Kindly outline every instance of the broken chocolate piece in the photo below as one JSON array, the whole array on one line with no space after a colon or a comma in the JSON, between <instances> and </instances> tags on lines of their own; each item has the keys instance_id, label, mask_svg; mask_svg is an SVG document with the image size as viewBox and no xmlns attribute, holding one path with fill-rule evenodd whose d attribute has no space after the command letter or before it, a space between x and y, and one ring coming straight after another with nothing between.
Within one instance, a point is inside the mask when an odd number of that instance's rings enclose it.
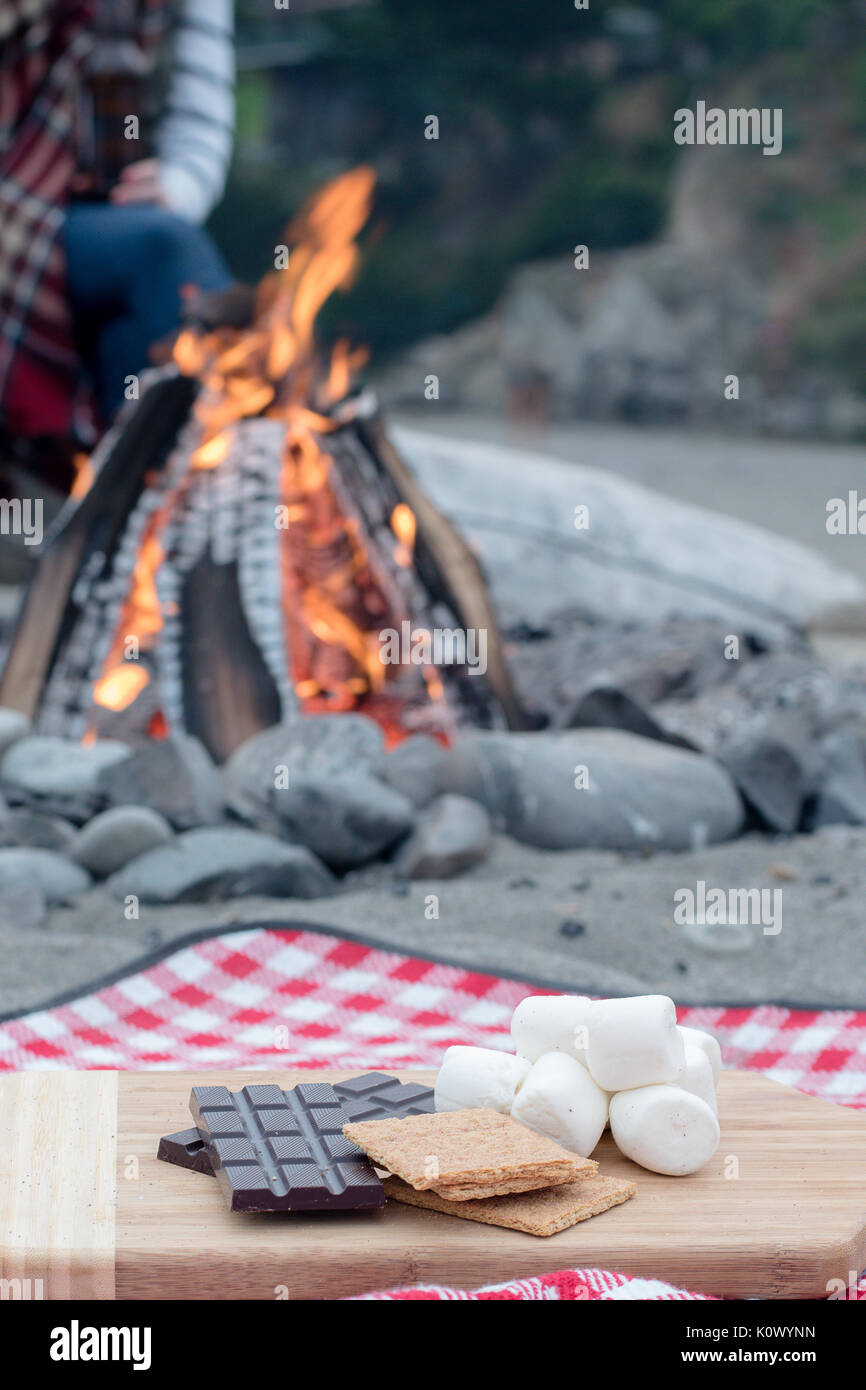
<instances>
[{"instance_id":1,"label":"broken chocolate piece","mask_svg":"<svg viewBox=\"0 0 866 1390\"><path fill-rule=\"evenodd\" d=\"M157 1158L181 1167L213 1176L213 1169L198 1128L192 1127L161 1138L158 1147Z\"/></svg>"},{"instance_id":2,"label":"broken chocolate piece","mask_svg":"<svg viewBox=\"0 0 866 1390\"><path fill-rule=\"evenodd\" d=\"M334 1090L342 1102L344 1111L350 1120L355 1121L400 1117L434 1111L434 1094L432 1088L411 1082L404 1083L387 1073L371 1072L334 1084ZM163 1137L160 1141L157 1157L178 1166L213 1175L213 1171L202 1139L197 1129L188 1129Z\"/></svg>"},{"instance_id":3,"label":"broken chocolate piece","mask_svg":"<svg viewBox=\"0 0 866 1390\"><path fill-rule=\"evenodd\" d=\"M341 1133L347 1117L334 1088L325 1083L303 1083L284 1093L277 1085L250 1085L233 1094L221 1086L193 1087L189 1106L217 1179L231 1210L248 1212L370 1209L384 1206L384 1190L371 1165Z\"/></svg>"}]
</instances>

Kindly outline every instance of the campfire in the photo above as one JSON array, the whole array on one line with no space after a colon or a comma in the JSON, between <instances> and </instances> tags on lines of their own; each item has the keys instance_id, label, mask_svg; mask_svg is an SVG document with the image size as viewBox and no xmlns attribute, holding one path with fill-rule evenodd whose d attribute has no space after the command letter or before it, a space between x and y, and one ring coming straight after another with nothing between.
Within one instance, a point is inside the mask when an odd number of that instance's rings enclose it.
<instances>
[{"instance_id":1,"label":"campfire","mask_svg":"<svg viewBox=\"0 0 866 1390\"><path fill-rule=\"evenodd\" d=\"M362 167L336 179L317 193L286 231L286 261L261 283L249 323L186 327L176 339L171 365L152 371L90 460L83 461L76 486L29 589L0 687L0 702L28 713L40 731L84 739L161 737L176 730L196 734L220 762L253 733L304 714L356 710L378 721L390 745L419 730L447 741L460 723L521 727L525 721L510 686L497 627L477 563L465 544L425 496L389 441L372 392L352 388L367 353L341 339L324 362L315 341L316 318L327 297L350 284L359 265L358 237L368 217L375 178ZM484 633L486 675L467 665L463 644L434 639L469 631ZM413 651L434 652L441 661L394 659L388 633L408 634Z\"/></svg>"}]
</instances>

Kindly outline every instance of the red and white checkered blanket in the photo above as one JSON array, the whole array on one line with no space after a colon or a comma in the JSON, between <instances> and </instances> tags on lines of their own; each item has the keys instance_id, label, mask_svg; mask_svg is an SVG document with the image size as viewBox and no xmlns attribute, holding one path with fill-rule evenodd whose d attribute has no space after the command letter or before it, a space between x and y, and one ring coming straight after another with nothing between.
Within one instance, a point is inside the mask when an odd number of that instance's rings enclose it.
<instances>
[{"instance_id":1,"label":"red and white checkered blanket","mask_svg":"<svg viewBox=\"0 0 866 1390\"><path fill-rule=\"evenodd\" d=\"M499 1300L536 1301L545 1300L568 1301L633 1301L637 1300L716 1301L702 1294L685 1291L659 1280L635 1277L596 1268L559 1270L550 1274L514 1280L469 1291L426 1285L362 1295L348 1301L494 1301Z\"/></svg>"},{"instance_id":2,"label":"red and white checkered blanket","mask_svg":"<svg viewBox=\"0 0 866 1390\"><path fill-rule=\"evenodd\" d=\"M538 1277L515 1279L503 1284L487 1286L469 1291L437 1286L423 1285L361 1295L350 1301L488 1301L501 1300L534 1301L541 1300L574 1301L717 1301L713 1297L680 1289L660 1280L638 1277L596 1268L562 1270ZM844 1296L845 1300L866 1301L866 1274L854 1288L847 1289ZM830 1299L839 1300L844 1295L834 1293Z\"/></svg>"},{"instance_id":3,"label":"red and white checkered blanket","mask_svg":"<svg viewBox=\"0 0 866 1390\"><path fill-rule=\"evenodd\" d=\"M30 1013L0 1025L0 1070L44 1068L190 1069L227 1068L394 1069L438 1066L445 1048L456 1043L511 1049L509 1026L514 1006L529 993L551 993L528 984L398 954L322 932L254 928L212 937L181 948L152 966L59 1007ZM680 1021L713 1032L722 1044L726 1065L756 1070L804 1092L843 1104L866 1108L866 1011L800 1011L764 1005L753 1008L704 1007L680 1009Z\"/></svg>"},{"instance_id":4,"label":"red and white checkered blanket","mask_svg":"<svg viewBox=\"0 0 866 1390\"><path fill-rule=\"evenodd\" d=\"M527 984L399 954L316 931L251 928L189 944L147 968L61 1006L31 1013L0 1024L0 1072L27 1069L223 1069L326 1068L346 1070L432 1068L438 1066L444 1049L453 1043L510 1048L509 1022L515 1005L529 993L547 992ZM756 1070L807 1093L850 1106L866 1108L866 1011L803 1011L764 1005L756 1008L699 1007L679 1010L680 1022L711 1030L720 1040L726 1065ZM697 1298L660 1283L597 1270L571 1270L468 1293L433 1288L370 1297L461 1298Z\"/></svg>"}]
</instances>

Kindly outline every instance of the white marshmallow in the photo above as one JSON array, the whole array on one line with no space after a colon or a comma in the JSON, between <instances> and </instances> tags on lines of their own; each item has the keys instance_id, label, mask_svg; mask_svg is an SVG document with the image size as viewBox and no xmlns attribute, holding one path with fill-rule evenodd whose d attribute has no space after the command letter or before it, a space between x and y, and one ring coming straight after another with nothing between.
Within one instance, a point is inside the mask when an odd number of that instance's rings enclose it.
<instances>
[{"instance_id":1,"label":"white marshmallow","mask_svg":"<svg viewBox=\"0 0 866 1390\"><path fill-rule=\"evenodd\" d=\"M587 1017L588 1043L586 1064L595 1082L609 1093L654 1084L678 1081L685 1071L685 1049L683 1039L677 1028L675 1006L667 996L649 995L592 1002Z\"/></svg>"},{"instance_id":2,"label":"white marshmallow","mask_svg":"<svg viewBox=\"0 0 866 1390\"><path fill-rule=\"evenodd\" d=\"M722 1067L721 1048L715 1037L707 1032L679 1024L678 1029L682 1036L686 1045L690 1044L700 1047L706 1055L711 1065L714 1087L718 1087Z\"/></svg>"},{"instance_id":3,"label":"white marshmallow","mask_svg":"<svg viewBox=\"0 0 866 1390\"><path fill-rule=\"evenodd\" d=\"M534 1065L520 1088L511 1110L512 1118L583 1157L588 1157L596 1147L606 1124L608 1112L607 1094L597 1086L585 1068L575 1059L562 1052L550 1052L543 1055Z\"/></svg>"},{"instance_id":4,"label":"white marshmallow","mask_svg":"<svg viewBox=\"0 0 866 1390\"><path fill-rule=\"evenodd\" d=\"M562 1052L584 1062L586 1053L584 1031L591 1000L583 996L530 996L522 1001L515 1010L511 1024L511 1036L517 1053L534 1063L548 1051Z\"/></svg>"},{"instance_id":5,"label":"white marshmallow","mask_svg":"<svg viewBox=\"0 0 866 1390\"><path fill-rule=\"evenodd\" d=\"M487 1108L506 1113L510 1110L516 1091L530 1070L530 1064L526 1060L498 1050L456 1045L447 1049L435 1083L434 1101L437 1112L476 1108Z\"/></svg>"},{"instance_id":6,"label":"white marshmallow","mask_svg":"<svg viewBox=\"0 0 866 1390\"><path fill-rule=\"evenodd\" d=\"M706 1102L716 1115L718 1112L718 1107L711 1063L706 1053L698 1046L686 1040L685 1049L685 1070L678 1084L684 1089L694 1094Z\"/></svg>"},{"instance_id":7,"label":"white marshmallow","mask_svg":"<svg viewBox=\"0 0 866 1390\"><path fill-rule=\"evenodd\" d=\"M612 1135L621 1152L636 1163L652 1171L673 1176L681 1176L696 1171L706 1163L718 1147L720 1134L717 1117L705 1101L678 1085L661 1084L620 1092L610 1100L610 1115Z\"/></svg>"}]
</instances>

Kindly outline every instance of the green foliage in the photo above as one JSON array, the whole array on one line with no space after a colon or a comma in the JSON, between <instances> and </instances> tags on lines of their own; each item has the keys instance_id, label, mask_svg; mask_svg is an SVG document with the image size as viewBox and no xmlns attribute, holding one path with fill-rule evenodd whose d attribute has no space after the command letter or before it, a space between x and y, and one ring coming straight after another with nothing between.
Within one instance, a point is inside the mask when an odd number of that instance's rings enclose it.
<instances>
[{"instance_id":1,"label":"green foliage","mask_svg":"<svg viewBox=\"0 0 866 1390\"><path fill-rule=\"evenodd\" d=\"M807 42L811 24L834 10L844 11L848 6L826 0L662 0L661 10L666 32L673 39L686 37L706 43L715 58L736 63L752 62Z\"/></svg>"},{"instance_id":2,"label":"green foliage","mask_svg":"<svg viewBox=\"0 0 866 1390\"><path fill-rule=\"evenodd\" d=\"M799 360L812 366L823 367L839 373L855 392L866 393L866 270L847 282L844 294L831 303L813 311L798 330L794 345Z\"/></svg>"},{"instance_id":3,"label":"green foliage","mask_svg":"<svg viewBox=\"0 0 866 1390\"><path fill-rule=\"evenodd\" d=\"M667 160L653 168L651 159L621 159L616 162L577 153L563 159L536 186L526 204L515 211L506 241L511 254L518 260L563 254L563 233L567 227L574 235L573 239L604 250L653 237L659 230L664 210L667 180Z\"/></svg>"},{"instance_id":4,"label":"green foliage","mask_svg":"<svg viewBox=\"0 0 866 1390\"><path fill-rule=\"evenodd\" d=\"M845 77L845 89L847 94L849 116L855 129L861 134L866 135L866 48L851 55L846 66Z\"/></svg>"},{"instance_id":5,"label":"green foliage","mask_svg":"<svg viewBox=\"0 0 866 1390\"><path fill-rule=\"evenodd\" d=\"M248 143L262 140L265 134L267 121L267 87L257 75L241 74L238 79L236 91L236 144L239 149L243 149Z\"/></svg>"}]
</instances>

